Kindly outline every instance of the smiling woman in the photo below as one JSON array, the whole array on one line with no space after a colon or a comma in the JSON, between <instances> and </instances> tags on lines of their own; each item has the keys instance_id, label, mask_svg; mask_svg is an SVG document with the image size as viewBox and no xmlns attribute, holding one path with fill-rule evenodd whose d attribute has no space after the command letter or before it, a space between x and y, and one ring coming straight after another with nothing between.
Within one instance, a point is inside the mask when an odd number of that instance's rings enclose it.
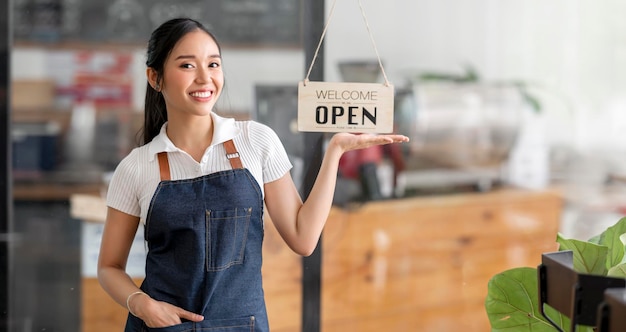
<instances>
[{"instance_id":1,"label":"smiling woman","mask_svg":"<svg viewBox=\"0 0 626 332\"><path fill-rule=\"evenodd\" d=\"M277 134L269 127L253 120L239 121L217 115L212 111L225 86L220 47L215 37L200 23L188 18L176 18L165 22L153 32L148 44L144 139L143 145L132 150L115 169L107 193L107 213L98 262L98 278L105 291L129 312L125 331L142 331L148 328L164 328L168 330L227 328L231 331L269 331L261 274L265 210L285 243L298 255L309 256L316 247L331 208L340 158L346 152L386 144L405 142L409 139L401 135L359 135L340 133L333 135L329 142L309 196L303 201L290 175L291 163ZM140 223L144 225L148 251L146 259L146 277L138 288L126 271L129 251Z\"/></svg>"}]
</instances>

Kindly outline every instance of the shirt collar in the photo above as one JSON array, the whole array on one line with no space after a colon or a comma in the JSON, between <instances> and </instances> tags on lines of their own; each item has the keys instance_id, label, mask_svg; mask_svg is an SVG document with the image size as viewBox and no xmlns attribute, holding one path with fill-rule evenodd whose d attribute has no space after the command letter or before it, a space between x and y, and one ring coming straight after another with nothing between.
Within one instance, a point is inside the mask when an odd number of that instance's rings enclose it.
<instances>
[{"instance_id":1,"label":"shirt collar","mask_svg":"<svg viewBox=\"0 0 626 332\"><path fill-rule=\"evenodd\" d=\"M214 130L211 146L217 145L234 138L240 133L241 129L237 127L233 118L225 118L218 115L213 112L211 112ZM156 154L163 152L171 152L182 151L174 145L166 134L167 122L162 125L159 134L148 144L150 161L154 160Z\"/></svg>"}]
</instances>

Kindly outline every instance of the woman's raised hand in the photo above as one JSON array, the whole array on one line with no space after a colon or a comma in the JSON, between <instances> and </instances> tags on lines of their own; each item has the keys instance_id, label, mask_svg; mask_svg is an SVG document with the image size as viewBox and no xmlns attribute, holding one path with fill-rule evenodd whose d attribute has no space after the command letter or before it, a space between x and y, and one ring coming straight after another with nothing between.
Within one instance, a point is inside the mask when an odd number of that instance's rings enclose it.
<instances>
[{"instance_id":1,"label":"woman's raised hand","mask_svg":"<svg viewBox=\"0 0 626 332\"><path fill-rule=\"evenodd\" d=\"M340 133L336 133L331 139L329 144L337 147L343 152L367 148L372 146L396 143L408 142L409 138L403 135L392 134L386 135Z\"/></svg>"}]
</instances>

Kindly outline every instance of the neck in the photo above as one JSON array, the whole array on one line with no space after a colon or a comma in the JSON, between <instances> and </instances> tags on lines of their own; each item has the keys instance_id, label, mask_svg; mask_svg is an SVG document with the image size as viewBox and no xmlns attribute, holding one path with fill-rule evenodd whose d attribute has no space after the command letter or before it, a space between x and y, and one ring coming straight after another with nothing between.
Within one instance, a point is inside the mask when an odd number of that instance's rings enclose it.
<instances>
[{"instance_id":1,"label":"neck","mask_svg":"<svg viewBox=\"0 0 626 332\"><path fill-rule=\"evenodd\" d=\"M168 137L176 147L190 154L194 159L199 160L212 141L213 133L213 122L211 116L205 116L201 117L194 117L182 119L168 119L167 132Z\"/></svg>"}]
</instances>

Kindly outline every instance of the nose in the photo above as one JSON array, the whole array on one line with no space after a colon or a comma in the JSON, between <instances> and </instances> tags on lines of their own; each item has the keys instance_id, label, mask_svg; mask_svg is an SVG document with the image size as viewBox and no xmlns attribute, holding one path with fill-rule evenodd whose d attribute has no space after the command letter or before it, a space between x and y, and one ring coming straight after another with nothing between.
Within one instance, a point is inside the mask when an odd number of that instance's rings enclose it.
<instances>
[{"instance_id":1,"label":"nose","mask_svg":"<svg viewBox=\"0 0 626 332\"><path fill-rule=\"evenodd\" d=\"M211 80L211 74L209 69L207 68L202 67L198 69L196 78L196 82L200 84L204 84L210 82Z\"/></svg>"}]
</instances>

